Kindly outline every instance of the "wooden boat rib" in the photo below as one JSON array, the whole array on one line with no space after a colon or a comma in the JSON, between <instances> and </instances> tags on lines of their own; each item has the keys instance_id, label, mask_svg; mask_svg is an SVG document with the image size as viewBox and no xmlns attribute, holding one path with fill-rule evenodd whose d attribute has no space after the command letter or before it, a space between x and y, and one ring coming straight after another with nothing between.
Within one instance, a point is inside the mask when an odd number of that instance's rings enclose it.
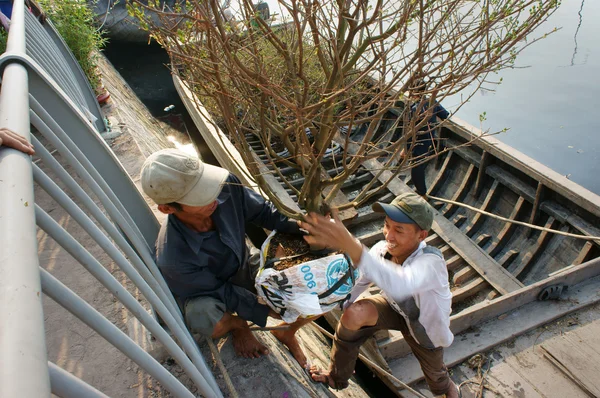
<instances>
[{"instance_id":1,"label":"wooden boat rib","mask_svg":"<svg viewBox=\"0 0 600 398\"><path fill-rule=\"evenodd\" d=\"M474 325L534 301L544 287L557 283L575 284L600 275L600 241L586 241L545 232L487 217L461 207L433 201L435 210L434 225L426 242L441 249L448 264L453 300L452 330L456 335ZM479 131L454 117L442 127L440 137L451 150L441 156L441 161L429 161L426 172L430 195L459 201L508 218L564 231L600 237L600 197L563 177L521 153L491 137L483 137L466 146L460 146L480 135ZM381 230L382 216L371 211L371 203L381 200L389 202L398 194L411 190L409 176L402 174L395 178L366 205L340 214L350 231L369 247L383 238ZM404 358L410 351L399 331L378 332L362 351L380 366L399 376L404 365ZM176 86L210 148L224 167L236 172L240 166L224 152L232 152L231 143L226 143L228 150L224 151L225 135L214 128L198 114L198 102L175 76ZM384 167L376 160L372 159L365 162L355 175L344 184L336 201L338 205L352 201L361 188L379 175L378 187L390 178L391 171L378 172ZM294 188L302 183L302 176L290 167L280 170L290 184L285 184L269 165L260 141L249 139L256 158L264 163L264 170L271 173L270 183L285 203L295 203ZM335 169L336 159L334 155L322 163L328 171ZM326 316L331 324L337 323L340 315L334 311ZM385 375L380 375L391 388L398 389ZM372 288L369 294L376 294L378 289ZM408 382L418 379L410 375Z\"/></svg>"}]
</instances>

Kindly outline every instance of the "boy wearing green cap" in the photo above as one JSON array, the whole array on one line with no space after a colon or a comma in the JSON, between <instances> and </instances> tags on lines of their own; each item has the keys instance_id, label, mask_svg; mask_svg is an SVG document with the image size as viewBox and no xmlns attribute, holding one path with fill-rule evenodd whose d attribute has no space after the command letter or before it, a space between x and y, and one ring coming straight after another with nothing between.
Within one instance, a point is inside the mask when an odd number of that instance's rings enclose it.
<instances>
[{"instance_id":1,"label":"boy wearing green cap","mask_svg":"<svg viewBox=\"0 0 600 398\"><path fill-rule=\"evenodd\" d=\"M326 383L335 388L346 388L354 369L360 346L378 330L400 330L420 364L430 389L436 396L458 398L458 389L450 378L443 360L443 349L453 342L453 334L449 329L452 297L449 286L446 265L441 252L437 249L426 245L424 241L433 223L433 211L427 202L415 193L407 193L399 196L389 204L375 203L373 209L386 215L383 232L386 239L367 250L349 232L334 213L334 223L319 215L311 214L299 225L310 233L304 238L309 244L318 242L329 248L343 251L349 255L361 275L353 291L337 328L332 349L329 371L325 372L313 367L310 371L314 380ZM371 283L381 288L382 294L357 300L358 296L366 290Z\"/></svg>"}]
</instances>

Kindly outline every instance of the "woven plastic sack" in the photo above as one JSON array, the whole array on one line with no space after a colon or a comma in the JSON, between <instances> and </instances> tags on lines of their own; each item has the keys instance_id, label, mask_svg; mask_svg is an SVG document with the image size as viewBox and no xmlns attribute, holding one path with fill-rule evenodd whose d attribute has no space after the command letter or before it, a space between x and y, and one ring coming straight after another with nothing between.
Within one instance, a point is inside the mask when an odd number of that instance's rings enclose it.
<instances>
[{"instance_id":1,"label":"woven plastic sack","mask_svg":"<svg viewBox=\"0 0 600 398\"><path fill-rule=\"evenodd\" d=\"M266 263L266 259L270 243L277 231L273 231L262 245L260 255L260 267L255 282L258 295L277 313L288 323L294 322L299 317L304 318L323 314L335 308L340 308L348 298L358 276L358 271L349 266L349 260L344 254L337 254L295 265L279 272Z\"/></svg>"}]
</instances>

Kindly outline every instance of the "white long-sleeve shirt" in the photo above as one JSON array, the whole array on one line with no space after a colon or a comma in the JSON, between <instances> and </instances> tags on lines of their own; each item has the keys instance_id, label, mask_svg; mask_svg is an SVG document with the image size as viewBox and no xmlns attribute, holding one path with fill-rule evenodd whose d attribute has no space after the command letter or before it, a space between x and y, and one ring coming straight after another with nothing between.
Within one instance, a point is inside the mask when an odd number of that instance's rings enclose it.
<instances>
[{"instance_id":1,"label":"white long-sleeve shirt","mask_svg":"<svg viewBox=\"0 0 600 398\"><path fill-rule=\"evenodd\" d=\"M419 343L424 344L424 338L415 333L416 327L422 325L428 338L435 347L448 347L452 342L454 337L449 328L452 298L449 286L447 268L444 260L436 254L423 252L427 245L422 241L418 248L400 265L384 258L387 252L387 245L385 241L380 241L368 251L364 247L358 267L361 275L351 293L350 303L354 302L372 283L379 287L390 305L405 318L413 336ZM412 299L418 308L418 319L408 319L412 316L404 312L402 303L406 303ZM421 325L414 325L415 321Z\"/></svg>"}]
</instances>

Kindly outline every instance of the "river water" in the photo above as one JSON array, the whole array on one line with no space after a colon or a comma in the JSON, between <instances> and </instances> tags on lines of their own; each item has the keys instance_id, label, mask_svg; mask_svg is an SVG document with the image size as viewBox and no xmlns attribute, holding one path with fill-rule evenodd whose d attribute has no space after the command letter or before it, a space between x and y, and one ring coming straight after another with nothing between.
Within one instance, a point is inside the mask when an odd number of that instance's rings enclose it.
<instances>
[{"instance_id":1,"label":"river water","mask_svg":"<svg viewBox=\"0 0 600 398\"><path fill-rule=\"evenodd\" d=\"M509 131L495 137L596 193L600 194L600 123L594 114L600 111L600 41L600 0L564 0L554 15L534 33L539 35L556 27L561 29L526 49L517 59L516 66L522 68L503 71L499 76L503 77L503 81L494 92L479 90L471 100L459 109L457 116L479 127L479 114L486 112L487 119L483 123L483 129L493 132L509 127ZM449 98L443 104L449 109L455 108L460 98Z\"/></svg>"}]
</instances>

